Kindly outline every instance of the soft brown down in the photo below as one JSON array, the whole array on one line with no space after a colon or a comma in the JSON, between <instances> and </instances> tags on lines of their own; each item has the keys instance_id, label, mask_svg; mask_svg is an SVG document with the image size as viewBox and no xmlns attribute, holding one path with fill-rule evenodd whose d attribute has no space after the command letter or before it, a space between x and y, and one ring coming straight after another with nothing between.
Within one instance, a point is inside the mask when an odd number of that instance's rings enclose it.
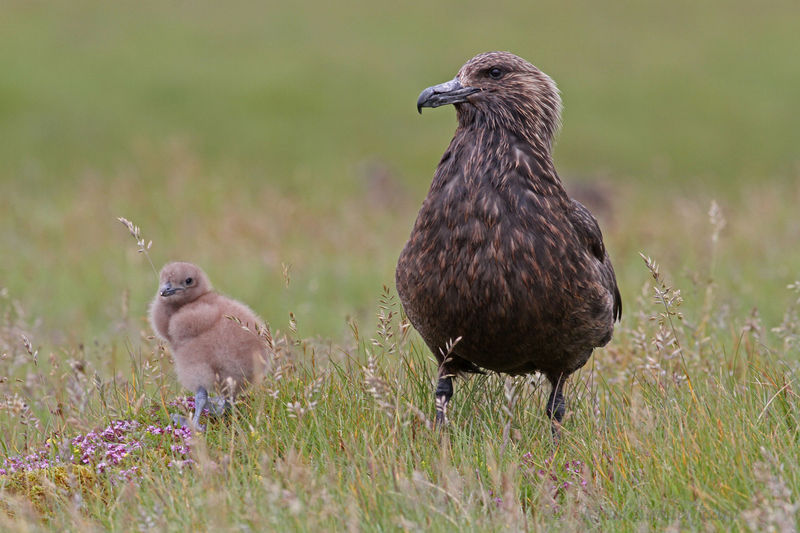
<instances>
[{"instance_id":1,"label":"soft brown down","mask_svg":"<svg viewBox=\"0 0 800 533\"><path fill-rule=\"evenodd\" d=\"M408 318L440 361L448 341L461 337L443 372L476 371L477 367L514 374L542 371L555 384L585 364L594 349L610 341L615 319L620 317L621 303L614 272L596 220L584 206L568 197L556 172L551 154L552 138L559 125L561 101L553 80L523 59L504 51L477 55L461 68L456 78L462 86L481 89L456 105L458 127L440 162L396 269L396 286ZM492 79L489 72L496 67L503 73L502 79Z\"/></svg>"},{"instance_id":2,"label":"soft brown down","mask_svg":"<svg viewBox=\"0 0 800 533\"><path fill-rule=\"evenodd\" d=\"M263 376L267 361L267 349L257 333L257 325L264 323L244 304L226 297L214 291L205 273L198 267L190 263L176 262L165 265L161 272L159 290L150 307L150 321L157 334L169 344L175 363L178 380L186 388L195 393L201 386L210 391L216 388L227 394L237 395L247 384L256 382ZM181 287L180 291L166 297L161 295L161 289L168 282L174 287ZM227 317L236 317L239 322Z\"/></svg>"}]
</instances>

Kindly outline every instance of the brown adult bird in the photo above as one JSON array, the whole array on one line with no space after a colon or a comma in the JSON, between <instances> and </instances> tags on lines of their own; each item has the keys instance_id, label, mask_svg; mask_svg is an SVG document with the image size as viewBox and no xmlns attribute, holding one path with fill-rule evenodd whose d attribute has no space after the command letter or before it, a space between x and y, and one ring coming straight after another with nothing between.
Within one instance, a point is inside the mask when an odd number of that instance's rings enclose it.
<instances>
[{"instance_id":1,"label":"brown adult bird","mask_svg":"<svg viewBox=\"0 0 800 533\"><path fill-rule=\"evenodd\" d=\"M157 334L168 343L171 349L179 382L186 388L195 393L195 412L192 419L193 424L202 430L199 419L204 407L209 407L218 412L222 410L220 405L209 404L208 391L218 389L233 398L248 385L259 380L264 374L268 355L265 343L259 337L257 328L263 322L246 305L215 292L204 270L192 263L174 262L164 266L160 274L159 289L150 307L150 322ZM183 425L186 421L178 418L176 422Z\"/></svg>"},{"instance_id":2,"label":"brown adult bird","mask_svg":"<svg viewBox=\"0 0 800 533\"><path fill-rule=\"evenodd\" d=\"M553 165L552 139L560 123L561 100L554 81L526 60L507 52L488 52L469 59L453 80L423 90L417 102L417 109L454 104L459 125L438 166L396 270L396 286L408 318L440 361L439 379L435 393L437 422L445 423L445 407L453 394L452 377L485 369L512 374L543 373L553 386L545 410L556 432L566 411L563 390L565 379L587 362L594 348L608 344L622 308L615 276L597 221L583 205L568 196Z\"/></svg>"}]
</instances>

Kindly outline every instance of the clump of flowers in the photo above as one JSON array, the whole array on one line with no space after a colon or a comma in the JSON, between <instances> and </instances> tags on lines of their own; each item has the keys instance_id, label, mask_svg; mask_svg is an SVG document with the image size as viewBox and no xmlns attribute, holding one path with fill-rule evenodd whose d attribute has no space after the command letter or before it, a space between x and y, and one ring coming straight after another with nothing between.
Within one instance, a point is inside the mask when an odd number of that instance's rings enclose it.
<instances>
[{"instance_id":1,"label":"clump of flowers","mask_svg":"<svg viewBox=\"0 0 800 533\"><path fill-rule=\"evenodd\" d=\"M83 435L79 435L71 440L72 455L74 462L94 465L97 473L104 473L108 466L120 464L124 459L134 451L142 448L142 442L130 435L140 426L137 421L116 421L101 431L93 431Z\"/></svg>"},{"instance_id":2,"label":"clump of flowers","mask_svg":"<svg viewBox=\"0 0 800 533\"><path fill-rule=\"evenodd\" d=\"M7 456L0 465L0 476L47 469L53 467L65 466L69 464L82 465L93 468L96 474L109 474L113 482L136 480L140 474L138 466L129 464L135 455L146 446L150 449L162 449L169 460L166 466L182 468L192 463L190 456L192 432L189 428L182 427L151 425L146 426L134 420L119 420L113 422L105 428L76 436L59 446L51 438L40 448L25 455Z\"/></svg>"},{"instance_id":3,"label":"clump of flowers","mask_svg":"<svg viewBox=\"0 0 800 533\"><path fill-rule=\"evenodd\" d=\"M48 442L40 449L26 455L9 456L3 460L2 467L0 467L0 475L5 475L23 471L29 471L43 469L53 465L51 463L50 443Z\"/></svg>"},{"instance_id":4,"label":"clump of flowers","mask_svg":"<svg viewBox=\"0 0 800 533\"><path fill-rule=\"evenodd\" d=\"M545 491L553 498L553 507L558 509L557 500L572 491L584 491L588 489L588 477L589 473L586 464L579 460L567 461L562 464L556 464L550 459L545 459L543 465L538 465L529 451L522 458L523 471L529 478L539 480L547 490Z\"/></svg>"},{"instance_id":5,"label":"clump of flowers","mask_svg":"<svg viewBox=\"0 0 800 533\"><path fill-rule=\"evenodd\" d=\"M169 406L181 408L183 410L188 413L194 412L195 406L195 401L194 397L188 396L179 396L167 403ZM203 414L209 414L209 409L204 407Z\"/></svg>"}]
</instances>

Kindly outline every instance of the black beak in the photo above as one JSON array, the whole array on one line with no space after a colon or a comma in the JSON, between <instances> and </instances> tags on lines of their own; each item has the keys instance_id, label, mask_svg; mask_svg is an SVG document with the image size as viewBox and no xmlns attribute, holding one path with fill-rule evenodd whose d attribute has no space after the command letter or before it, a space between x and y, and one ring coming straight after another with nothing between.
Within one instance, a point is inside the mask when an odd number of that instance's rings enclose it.
<instances>
[{"instance_id":1,"label":"black beak","mask_svg":"<svg viewBox=\"0 0 800 533\"><path fill-rule=\"evenodd\" d=\"M165 284L161 286L160 291L160 295L163 297L167 297L172 295L179 291L184 289L181 287L173 287L170 282L166 282Z\"/></svg>"},{"instance_id":2,"label":"black beak","mask_svg":"<svg viewBox=\"0 0 800 533\"><path fill-rule=\"evenodd\" d=\"M474 87L464 87L456 77L451 81L430 87L423 90L418 99L417 104L417 108L420 115L422 107L428 107L435 108L444 105L467 102L467 97L482 90Z\"/></svg>"}]
</instances>

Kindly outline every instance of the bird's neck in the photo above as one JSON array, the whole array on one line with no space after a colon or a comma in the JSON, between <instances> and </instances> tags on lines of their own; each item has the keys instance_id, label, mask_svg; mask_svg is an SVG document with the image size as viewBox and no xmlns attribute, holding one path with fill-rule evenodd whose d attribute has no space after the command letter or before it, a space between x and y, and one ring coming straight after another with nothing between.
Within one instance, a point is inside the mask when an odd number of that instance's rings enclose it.
<instances>
[{"instance_id":1,"label":"bird's neck","mask_svg":"<svg viewBox=\"0 0 800 533\"><path fill-rule=\"evenodd\" d=\"M550 152L549 143L544 144L509 129L498 127L465 127L460 125L453 140L453 145L448 152L462 154L460 160L462 165L468 165L462 172L467 176L481 176L483 182L499 190L509 186L521 186L534 192L540 196L566 198L567 194L555 169ZM456 164L453 160L448 164Z\"/></svg>"},{"instance_id":2,"label":"bird's neck","mask_svg":"<svg viewBox=\"0 0 800 533\"><path fill-rule=\"evenodd\" d=\"M552 162L552 140L555 132L549 121L523 113L516 113L506 110L496 110L492 112L488 112L470 105L457 105L456 107L459 129L481 131L499 139L514 138L530 146L546 160Z\"/></svg>"}]
</instances>

